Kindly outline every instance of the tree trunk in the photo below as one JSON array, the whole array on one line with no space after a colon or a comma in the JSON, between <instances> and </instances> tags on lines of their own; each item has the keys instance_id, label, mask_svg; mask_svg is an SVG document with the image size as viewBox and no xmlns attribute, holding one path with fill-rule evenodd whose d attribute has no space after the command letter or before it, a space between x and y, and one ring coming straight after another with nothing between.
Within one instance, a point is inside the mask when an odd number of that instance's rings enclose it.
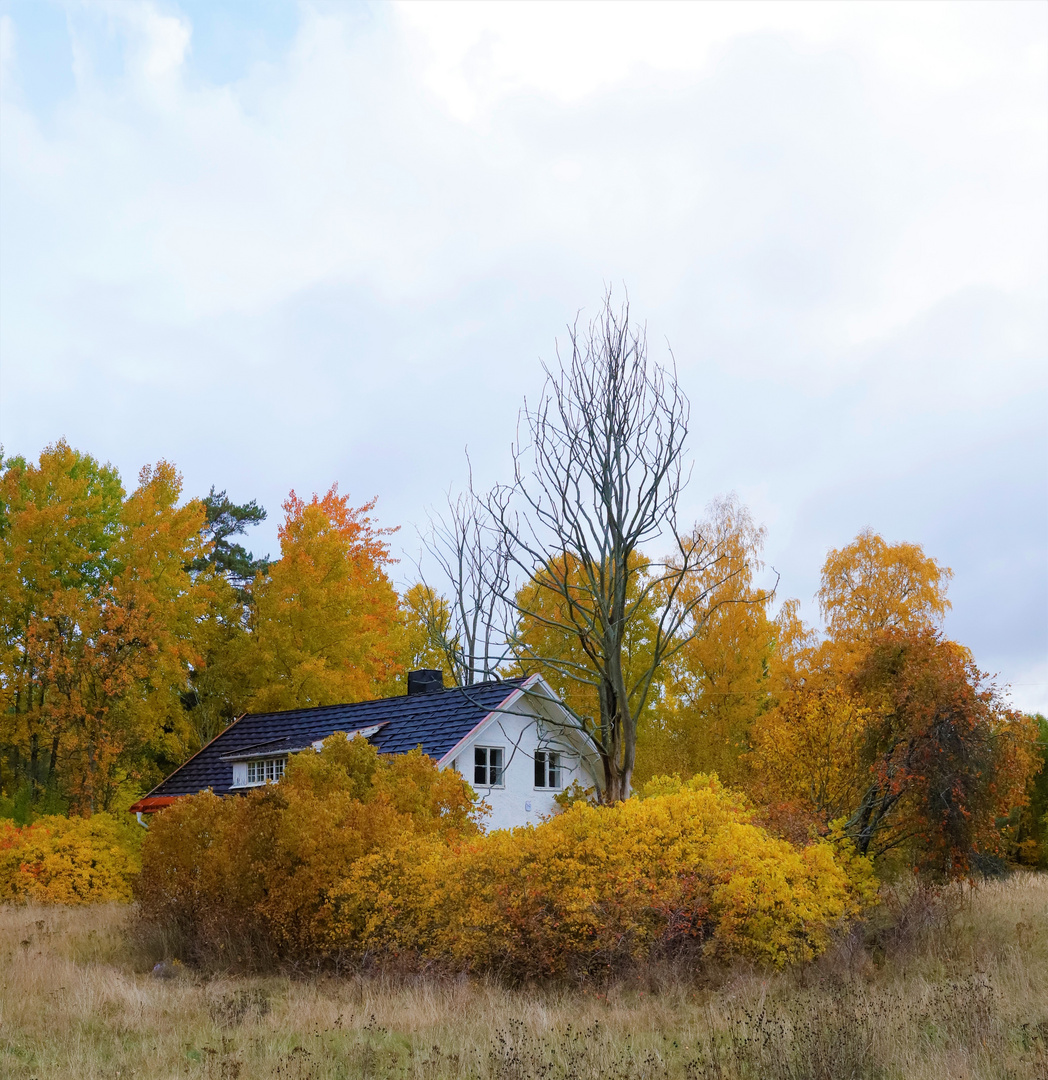
<instances>
[{"instance_id":1,"label":"tree trunk","mask_svg":"<svg viewBox=\"0 0 1048 1080\"><path fill-rule=\"evenodd\" d=\"M55 734L53 738L48 766L47 779L47 785L49 789L52 787L56 774L56 767L59 744L59 735Z\"/></svg>"},{"instance_id":2,"label":"tree trunk","mask_svg":"<svg viewBox=\"0 0 1048 1080\"><path fill-rule=\"evenodd\" d=\"M88 744L87 781L87 804L89 815L94 813L95 805L95 785L96 763L95 746L94 739L90 738Z\"/></svg>"},{"instance_id":3,"label":"tree trunk","mask_svg":"<svg viewBox=\"0 0 1048 1080\"><path fill-rule=\"evenodd\" d=\"M601 683L599 698L601 717L601 733L600 746L606 781L604 800L609 805L628 799L632 793L631 783L635 760L635 749L634 726L625 694L617 691L608 681Z\"/></svg>"},{"instance_id":4,"label":"tree trunk","mask_svg":"<svg viewBox=\"0 0 1048 1080\"><path fill-rule=\"evenodd\" d=\"M30 782L33 793L34 801L38 782L39 735L35 732L31 735L30 748Z\"/></svg>"}]
</instances>

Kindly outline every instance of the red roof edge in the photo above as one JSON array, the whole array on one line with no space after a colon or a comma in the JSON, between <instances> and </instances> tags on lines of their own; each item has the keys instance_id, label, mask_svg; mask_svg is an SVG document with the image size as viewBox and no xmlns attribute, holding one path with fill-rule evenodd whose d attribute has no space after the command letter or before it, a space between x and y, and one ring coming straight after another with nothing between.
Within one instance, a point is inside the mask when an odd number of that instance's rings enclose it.
<instances>
[{"instance_id":1,"label":"red roof edge","mask_svg":"<svg viewBox=\"0 0 1048 1080\"><path fill-rule=\"evenodd\" d=\"M150 813L155 812L167 806L181 798L182 796L148 796L139 800L128 808L128 813Z\"/></svg>"}]
</instances>

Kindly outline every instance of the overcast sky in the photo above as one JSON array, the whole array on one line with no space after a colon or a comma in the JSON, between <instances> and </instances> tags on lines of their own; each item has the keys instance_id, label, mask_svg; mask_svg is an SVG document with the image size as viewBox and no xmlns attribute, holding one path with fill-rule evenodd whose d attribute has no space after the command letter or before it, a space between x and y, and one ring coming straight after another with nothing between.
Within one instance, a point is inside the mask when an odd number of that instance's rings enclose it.
<instances>
[{"instance_id":1,"label":"overcast sky","mask_svg":"<svg viewBox=\"0 0 1048 1080\"><path fill-rule=\"evenodd\" d=\"M693 521L713 496L735 490L769 531L767 557L811 620L824 555L869 525L890 541L915 541L955 571L947 630L1008 684L1021 707L1048 709L1048 3L1008 3L367 5L208 0L85 4L0 0L0 436L6 452L33 456L57 437L118 466L129 488L141 464L165 457L180 466L190 495L218 486L271 512L249 543L273 552L282 498L338 484L359 503L378 495L377 514L411 553L426 510L464 480L467 445L482 486L505 476L517 412L578 309L593 314L606 283L627 288L658 360L671 346L693 409L694 474L682 516Z\"/></svg>"}]
</instances>

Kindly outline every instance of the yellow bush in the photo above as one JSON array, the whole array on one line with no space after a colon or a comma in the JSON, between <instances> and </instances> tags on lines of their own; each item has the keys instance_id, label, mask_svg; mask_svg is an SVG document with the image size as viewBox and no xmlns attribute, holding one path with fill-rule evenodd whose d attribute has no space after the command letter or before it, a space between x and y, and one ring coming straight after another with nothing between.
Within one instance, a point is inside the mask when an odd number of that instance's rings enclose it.
<instances>
[{"instance_id":1,"label":"yellow bush","mask_svg":"<svg viewBox=\"0 0 1048 1080\"><path fill-rule=\"evenodd\" d=\"M438 770L434 762L418 752L383 759L365 739L338 735L327 739L322 753L293 755L282 781L227 800L207 793L181 799L155 816L144 845L142 873L136 890L146 920L178 929L198 956L244 945L289 958L316 959L330 951L337 911L331 893L357 861L374 851L396 848L402 837L447 839L478 833L473 794L456 772Z\"/></svg>"},{"instance_id":2,"label":"yellow bush","mask_svg":"<svg viewBox=\"0 0 1048 1080\"><path fill-rule=\"evenodd\" d=\"M857 913L870 897L868 863L849 856L842 864L827 841L798 848L756 827L742 795L725 789L714 778L698 777L686 784L662 777L646 787L646 796L607 809L580 803L543 825L497 833L452 847L405 838L397 847L374 852L354 864L336 895L340 913L332 940L343 947L374 951L412 950L433 958L448 957L472 967L507 966L518 972L557 972L578 964L648 956L654 951L701 945L704 951L739 953L778 964L811 958L825 947L832 926Z\"/></svg>"},{"instance_id":3,"label":"yellow bush","mask_svg":"<svg viewBox=\"0 0 1048 1080\"><path fill-rule=\"evenodd\" d=\"M140 865L138 827L118 823L111 815L101 813L88 818L43 817L31 825L19 827L9 822L0 822L0 899L7 901L34 901L47 903L78 904L114 901L129 902L132 898L132 883Z\"/></svg>"},{"instance_id":4,"label":"yellow bush","mask_svg":"<svg viewBox=\"0 0 1048 1080\"><path fill-rule=\"evenodd\" d=\"M281 782L226 801L207 794L181 800L158 815L147 838L139 895L146 918L180 927L200 957L233 946L234 939L259 945L267 954L300 961L334 956L407 954L471 969L508 969L520 977L607 966L667 953L740 954L778 965L811 958L824 948L834 925L859 913L873 881L867 862L822 840L800 848L759 828L745 797L708 777L655 779L637 797L614 807L596 807L580 801L544 824L483 835L477 827L472 792L458 775L417 754L382 760L363 740L330 740L322 754L296 756Z\"/></svg>"}]
</instances>

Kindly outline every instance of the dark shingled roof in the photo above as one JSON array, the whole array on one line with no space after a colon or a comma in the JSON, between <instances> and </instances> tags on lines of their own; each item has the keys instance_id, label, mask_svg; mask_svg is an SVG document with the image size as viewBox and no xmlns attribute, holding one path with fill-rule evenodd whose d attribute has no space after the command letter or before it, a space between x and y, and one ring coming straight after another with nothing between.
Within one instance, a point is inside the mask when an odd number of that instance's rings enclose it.
<instances>
[{"instance_id":1,"label":"dark shingled roof","mask_svg":"<svg viewBox=\"0 0 1048 1080\"><path fill-rule=\"evenodd\" d=\"M217 795L231 792L233 762L224 759L239 751L246 757L268 750L275 754L301 749L338 731L350 732L381 725L369 739L383 753L405 753L420 745L425 753L439 760L526 680L517 678L435 693L406 695L373 701L260 714L247 714L232 724L149 793L148 799L192 794L211 788Z\"/></svg>"}]
</instances>

